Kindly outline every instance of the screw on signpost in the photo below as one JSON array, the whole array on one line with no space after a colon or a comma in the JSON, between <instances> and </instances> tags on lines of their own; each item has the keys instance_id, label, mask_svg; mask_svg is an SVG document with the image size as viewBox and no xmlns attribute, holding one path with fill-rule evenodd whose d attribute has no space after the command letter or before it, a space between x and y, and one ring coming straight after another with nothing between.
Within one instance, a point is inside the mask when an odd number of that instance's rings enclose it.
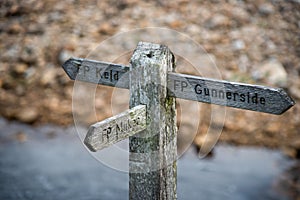
<instances>
[{"instance_id":1,"label":"screw on signpost","mask_svg":"<svg viewBox=\"0 0 300 200\"><path fill-rule=\"evenodd\" d=\"M274 114L281 114L293 106L294 102L282 89L217 80L182 74L174 73L174 56L166 46L155 44L140 42L132 55L130 67L122 65L84 59L72 58L66 61L63 65L65 71L71 79L122 88L130 89L130 109L120 114L90 126L84 142L91 151L96 151L129 137L130 148L129 185L129 193L130 199L176 199L176 181L177 177L176 162L176 139L177 133L175 103L175 98L179 98L208 103L232 107Z\"/></svg>"}]
</instances>

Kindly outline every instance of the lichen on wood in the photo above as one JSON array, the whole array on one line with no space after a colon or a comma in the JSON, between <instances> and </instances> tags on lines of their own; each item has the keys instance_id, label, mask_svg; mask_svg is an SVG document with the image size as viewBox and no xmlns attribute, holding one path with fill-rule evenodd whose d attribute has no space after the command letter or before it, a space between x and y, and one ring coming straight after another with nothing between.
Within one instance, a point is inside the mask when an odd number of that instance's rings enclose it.
<instances>
[{"instance_id":1,"label":"lichen on wood","mask_svg":"<svg viewBox=\"0 0 300 200\"><path fill-rule=\"evenodd\" d=\"M177 155L177 145L176 141L177 137L175 98L167 96L167 72L174 71L175 65L174 60L174 56L170 50L164 45L140 42L132 55L130 69L130 108L141 104L146 105L147 109L146 119L147 127L145 130L131 137L130 138L130 181L129 185L130 199L176 199L177 195L176 191L177 187L177 167L176 163Z\"/></svg>"}]
</instances>

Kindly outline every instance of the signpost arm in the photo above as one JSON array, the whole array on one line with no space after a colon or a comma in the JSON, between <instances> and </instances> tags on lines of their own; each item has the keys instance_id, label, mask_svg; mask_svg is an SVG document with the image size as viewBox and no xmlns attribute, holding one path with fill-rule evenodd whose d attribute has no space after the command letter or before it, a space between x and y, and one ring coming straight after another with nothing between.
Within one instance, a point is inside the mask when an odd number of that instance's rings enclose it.
<instances>
[{"instance_id":1,"label":"signpost arm","mask_svg":"<svg viewBox=\"0 0 300 200\"><path fill-rule=\"evenodd\" d=\"M147 110L146 117L147 128L143 131L129 138L129 142L130 154L129 158L130 162L129 170L129 199L177 199L177 167L176 163L177 151L177 132L176 121L175 98L167 96L167 71L173 71L175 66L174 61L174 56L166 46L155 44L140 42L134 52L131 59L130 88L130 108L139 105L146 105Z\"/></svg>"},{"instance_id":2,"label":"signpost arm","mask_svg":"<svg viewBox=\"0 0 300 200\"><path fill-rule=\"evenodd\" d=\"M291 97L283 90L279 88L273 88L264 86L240 83L211 79L202 77L176 73L172 72L168 72L168 95L174 97L183 99L196 101L232 107L243 109L256 111L273 114L282 114L295 104ZM64 63L63 67L65 71L71 79L104 85L129 89L129 67L127 66L99 61L76 58L71 58Z\"/></svg>"}]
</instances>

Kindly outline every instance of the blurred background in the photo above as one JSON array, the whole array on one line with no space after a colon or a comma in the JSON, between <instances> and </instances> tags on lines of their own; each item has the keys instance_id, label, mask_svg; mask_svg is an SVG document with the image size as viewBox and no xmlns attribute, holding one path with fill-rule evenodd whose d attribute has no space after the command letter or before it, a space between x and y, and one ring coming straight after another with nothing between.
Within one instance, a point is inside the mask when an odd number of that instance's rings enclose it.
<instances>
[{"instance_id":1,"label":"blurred background","mask_svg":"<svg viewBox=\"0 0 300 200\"><path fill-rule=\"evenodd\" d=\"M69 80L61 66L69 57L85 57L102 41L118 33L144 27L165 27L184 33L203 46L217 65L224 80L284 88L297 104L280 116L227 108L225 122L219 142L222 145L237 146L257 149L261 148L276 152L289 163L298 163L300 156L300 106L297 102L300 98L300 0L281 1L277 0L233 0L193 1L183 0L165 1L161 0L151 1L125 0L62 0L0 0L0 103L1 129L0 145L4 145L1 150L2 154L9 155L6 145L16 142L23 144L30 140L32 132L37 132L45 126L54 126L55 130L45 131L48 139L58 137L62 131L55 132L56 128L61 130L73 126L72 103L73 81ZM300 199L300 166L296 164L284 171L285 175L280 180L287 186L283 190L289 191L284 199ZM111 116L110 100L113 94L112 89L107 86L100 89L105 92L105 96L96 102L97 115L98 121ZM195 147L200 147L203 141L203 137L210 125L211 106L204 104L201 109L203 113L194 142ZM188 118L183 124L185 134L189 134ZM184 136L177 141L181 144ZM95 121L87 121L87 125ZM13 128L16 131L6 131ZM1 169L6 169L1 165ZM3 171L2 176L6 176Z\"/></svg>"}]
</instances>

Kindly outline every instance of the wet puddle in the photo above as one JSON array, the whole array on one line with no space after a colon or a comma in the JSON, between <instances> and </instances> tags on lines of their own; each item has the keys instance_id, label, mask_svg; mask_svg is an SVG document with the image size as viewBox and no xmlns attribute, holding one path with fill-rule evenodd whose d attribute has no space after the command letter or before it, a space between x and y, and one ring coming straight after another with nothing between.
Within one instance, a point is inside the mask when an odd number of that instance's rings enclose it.
<instances>
[{"instance_id":1,"label":"wet puddle","mask_svg":"<svg viewBox=\"0 0 300 200\"><path fill-rule=\"evenodd\" d=\"M9 122L0 118L0 199L10 200L15 199L52 199L60 200L71 199L85 200L102 199L126 199L128 195L128 174L110 168L98 162L83 146L73 127L63 128L52 126L43 126L35 127L15 122ZM289 160L278 151L261 148L237 147L222 145L218 145L214 150L212 157L200 160L193 149L188 150L178 161L178 199L209 199L216 200L228 198L232 200L261 199L293 199L296 195L288 188L282 187L289 171L300 164L295 161Z\"/></svg>"}]
</instances>

